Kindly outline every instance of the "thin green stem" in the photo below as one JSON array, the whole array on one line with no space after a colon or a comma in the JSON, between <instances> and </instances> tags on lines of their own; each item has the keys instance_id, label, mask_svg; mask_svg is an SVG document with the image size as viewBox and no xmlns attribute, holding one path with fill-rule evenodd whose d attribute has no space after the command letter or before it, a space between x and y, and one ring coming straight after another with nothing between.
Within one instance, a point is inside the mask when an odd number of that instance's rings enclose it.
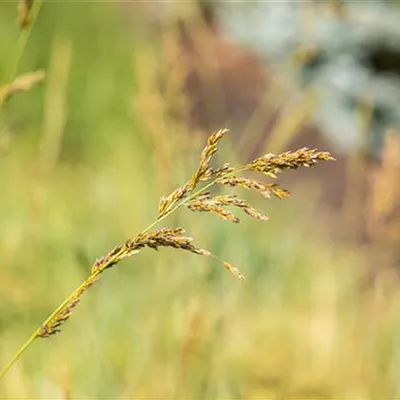
<instances>
[{"instance_id":1,"label":"thin green stem","mask_svg":"<svg viewBox=\"0 0 400 400\"><path fill-rule=\"evenodd\" d=\"M220 179L231 176L249 169L247 165L240 168L234 170L213 180L208 184L202 188L194 192L186 198L180 202L174 207L161 217L157 219L144 230L143 233L148 231L175 211L182 206L186 204L191 200L208 189L216 183Z\"/></svg>"},{"instance_id":2,"label":"thin green stem","mask_svg":"<svg viewBox=\"0 0 400 400\"><path fill-rule=\"evenodd\" d=\"M36 330L30 337L23 345L15 354L0 372L0 379L6 374L11 367L21 356L30 345L36 338L39 330Z\"/></svg>"},{"instance_id":3,"label":"thin green stem","mask_svg":"<svg viewBox=\"0 0 400 400\"><path fill-rule=\"evenodd\" d=\"M4 367L0 372L0 380L6 374L11 367L21 356L25 351L38 336L41 330L42 326L46 325L71 299L74 295L77 292L86 284L85 280L78 288L74 290L71 294L64 302L60 304L58 308L53 311L49 316L34 332L29 338L14 355L10 360ZM90 276L92 277L98 275L97 271Z\"/></svg>"},{"instance_id":4,"label":"thin green stem","mask_svg":"<svg viewBox=\"0 0 400 400\"><path fill-rule=\"evenodd\" d=\"M36 0L33 5L31 13L31 22L27 28L21 30L14 49L14 53L12 57L4 79L5 83L12 81L15 77L17 73L19 66L21 60L25 50L27 43L41 7L43 2L42 0Z\"/></svg>"},{"instance_id":5,"label":"thin green stem","mask_svg":"<svg viewBox=\"0 0 400 400\"><path fill-rule=\"evenodd\" d=\"M20 31L14 51L9 65L6 71L4 79L5 84L12 81L15 77L18 71L19 65L23 55L33 26L36 20L42 4L43 0L36 0L31 11L32 15L32 22L27 28ZM11 367L21 356L34 340L39 332L40 328L38 328L8 362L0 372L0 379L4 376ZM4 101L0 99L0 126L1 124L1 111ZM52 315L53 315L59 310L57 309Z\"/></svg>"},{"instance_id":6,"label":"thin green stem","mask_svg":"<svg viewBox=\"0 0 400 400\"><path fill-rule=\"evenodd\" d=\"M41 0L36 0L33 5L33 8L31 12L31 22L28 27L20 31L14 50L11 60L7 69L2 83L6 84L12 82L16 75L29 38L33 27L37 19L38 14L41 8L43 1ZM0 128L1 130L2 116L2 107L4 103L4 99L0 99Z\"/></svg>"}]
</instances>

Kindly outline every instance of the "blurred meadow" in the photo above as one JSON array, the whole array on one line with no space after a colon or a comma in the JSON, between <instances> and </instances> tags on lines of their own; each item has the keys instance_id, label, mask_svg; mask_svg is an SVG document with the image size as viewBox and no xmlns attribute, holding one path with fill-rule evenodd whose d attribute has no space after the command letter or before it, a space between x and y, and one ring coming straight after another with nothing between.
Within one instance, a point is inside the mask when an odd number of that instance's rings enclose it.
<instances>
[{"instance_id":1,"label":"blurred meadow","mask_svg":"<svg viewBox=\"0 0 400 400\"><path fill-rule=\"evenodd\" d=\"M320 164L310 170L289 171L279 178L293 194L285 202L246 193L271 218L265 222L243 218L240 225L232 225L213 216L181 210L170 217L167 226L184 226L197 245L235 263L248 278L237 282L216 260L170 249L146 250L106 272L86 294L59 335L36 341L0 381L0 398L276 399L281 398L400 398L400 141L397 100L400 77L400 48L388 22L400 16L397 4L384 2L349 4L334 1L290 3L292 8L271 2L263 15L259 3L192 2L35 1L29 26L20 28L16 1L0 2L0 231L0 368L5 364L36 328L86 278L94 261L119 243L138 233L157 217L158 200L186 181L197 166L198 155L211 132L224 127L231 129L218 153L221 160L244 161L261 154L308 146L331 152L338 161ZM267 37L280 35L249 27L263 26L263 16L277 25L283 15L288 26L283 46ZM318 40L326 30L335 44ZM335 30L350 32L339 39ZM356 77L365 76L355 90Z\"/></svg>"}]
</instances>

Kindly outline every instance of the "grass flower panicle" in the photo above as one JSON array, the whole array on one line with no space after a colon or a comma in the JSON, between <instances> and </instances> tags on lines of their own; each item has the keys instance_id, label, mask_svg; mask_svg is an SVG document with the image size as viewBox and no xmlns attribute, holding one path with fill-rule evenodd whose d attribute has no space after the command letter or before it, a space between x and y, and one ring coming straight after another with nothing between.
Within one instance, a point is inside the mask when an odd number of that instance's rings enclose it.
<instances>
[{"instance_id":1,"label":"grass flower panicle","mask_svg":"<svg viewBox=\"0 0 400 400\"><path fill-rule=\"evenodd\" d=\"M0 379L36 338L47 338L61 331L61 327L71 316L76 306L80 301L82 296L99 278L102 273L125 259L137 254L145 247L157 250L161 247L168 247L188 251L197 255L211 257L221 262L226 269L235 277L239 279L244 279L244 275L231 263L220 259L209 251L193 245L193 238L185 235L185 231L182 227L174 228L161 228L152 232L153 227L183 206L192 211L208 212L216 214L221 218L236 223L241 220L225 207L239 208L252 218L267 221L268 217L257 210L246 201L230 193L226 194L212 195L211 191L214 186L220 185L224 188L235 189L239 187L253 190L270 199L272 195L282 200L289 196L289 192L279 187L278 183L267 183L251 178L239 176L242 172L261 173L269 177L276 178L279 173L287 169L295 169L301 167L311 167L320 161L334 160L328 152L321 152L305 148L292 152L286 152L278 155L272 154L267 154L239 167L234 167L229 164L225 164L215 170L211 166L211 161L218 148L218 143L227 133L227 129L222 129L211 134L200 156L199 166L190 180L167 196L161 198L159 205L159 214L155 221L138 235L127 240L113 249L106 255L97 259L93 265L88 277L48 318L32 335L0 373Z\"/></svg>"}]
</instances>

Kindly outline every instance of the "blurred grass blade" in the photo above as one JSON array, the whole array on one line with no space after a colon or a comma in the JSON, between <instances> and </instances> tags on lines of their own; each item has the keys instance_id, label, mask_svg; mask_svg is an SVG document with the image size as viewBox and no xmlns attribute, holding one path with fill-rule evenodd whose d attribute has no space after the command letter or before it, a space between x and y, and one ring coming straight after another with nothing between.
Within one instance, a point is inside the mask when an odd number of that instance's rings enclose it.
<instances>
[{"instance_id":1,"label":"blurred grass blade","mask_svg":"<svg viewBox=\"0 0 400 400\"><path fill-rule=\"evenodd\" d=\"M18 18L19 21L19 25L21 29L25 29L30 25L31 19L31 12L34 1L35 0L20 0L18 8L19 13Z\"/></svg>"},{"instance_id":2,"label":"blurred grass blade","mask_svg":"<svg viewBox=\"0 0 400 400\"><path fill-rule=\"evenodd\" d=\"M44 119L43 136L40 150L41 166L44 171L52 170L57 160L60 150L63 131L65 125L67 112L66 109L66 94L68 82L68 78L72 54L72 50L70 41L65 39L56 39L53 45L45 96Z\"/></svg>"},{"instance_id":3,"label":"blurred grass blade","mask_svg":"<svg viewBox=\"0 0 400 400\"><path fill-rule=\"evenodd\" d=\"M286 147L295 136L303 125L310 117L318 105L319 97L317 92L311 87L304 95L300 102L289 108L282 116L274 128L266 145L267 151L276 152L280 152Z\"/></svg>"}]
</instances>

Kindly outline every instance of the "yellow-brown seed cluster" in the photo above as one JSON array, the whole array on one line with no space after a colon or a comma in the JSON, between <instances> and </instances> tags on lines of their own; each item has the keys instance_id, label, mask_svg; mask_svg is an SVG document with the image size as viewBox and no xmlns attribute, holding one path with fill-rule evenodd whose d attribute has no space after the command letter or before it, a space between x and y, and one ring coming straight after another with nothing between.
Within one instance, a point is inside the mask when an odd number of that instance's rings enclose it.
<instances>
[{"instance_id":1,"label":"yellow-brown seed cluster","mask_svg":"<svg viewBox=\"0 0 400 400\"><path fill-rule=\"evenodd\" d=\"M196 254L207 256L211 254L205 250L197 248L191 243L194 239L183 235L186 231L182 228L171 229L167 228L164 228L154 232L148 232L140 234L136 237L126 243L126 246L130 249L134 251L138 250L144 247L149 247L156 250L160 247L173 247L171 248L186 250Z\"/></svg>"},{"instance_id":2,"label":"yellow-brown seed cluster","mask_svg":"<svg viewBox=\"0 0 400 400\"><path fill-rule=\"evenodd\" d=\"M210 197L208 193L207 195L200 196L194 200L188 203L188 208L193 211L205 212L209 212L217 214L220 218L236 223L240 222L239 218L235 216L232 212L223 208L218 202Z\"/></svg>"},{"instance_id":3,"label":"yellow-brown seed cluster","mask_svg":"<svg viewBox=\"0 0 400 400\"><path fill-rule=\"evenodd\" d=\"M201 180L204 180L213 175L213 172L210 164L211 162L212 156L216 153L218 149L217 145L219 140L221 140L228 131L227 129L222 129L210 135L208 139L207 144L203 150L200 157L200 161L198 169L194 175L192 179L197 182Z\"/></svg>"},{"instance_id":4,"label":"yellow-brown seed cluster","mask_svg":"<svg viewBox=\"0 0 400 400\"><path fill-rule=\"evenodd\" d=\"M21 75L17 77L11 82L4 85L0 87L0 103L2 103L15 94L15 93L27 91L37 84L44 80L45 76L45 72L41 70L31 72Z\"/></svg>"},{"instance_id":5,"label":"yellow-brown seed cluster","mask_svg":"<svg viewBox=\"0 0 400 400\"><path fill-rule=\"evenodd\" d=\"M261 173L275 178L278 173L285 169L295 169L299 167L311 167L319 161L333 160L329 153L304 148L293 152L288 152L278 155L268 154L258 158L248 164L235 168L227 164L215 169L211 167L212 156L216 153L219 140L226 134L227 130L220 130L211 135L200 157L199 167L190 180L184 185L160 200L158 217L151 227L181 206L186 205L191 211L209 212L214 213L223 219L238 223L240 219L225 207L234 207L242 209L245 213L254 218L265 221L269 219L245 201L232 194L219 195L213 196L206 190L216 184L231 188L240 187L253 190L268 198L272 195L281 199L288 196L289 192L281 188L275 183L266 183L250 178L238 176L241 172L252 172ZM212 257L222 262L225 268L231 272L238 279L244 278L240 271L230 263L219 259L207 250L195 247L192 243L193 239L184 235L184 228L164 228L151 232L148 228L136 236L117 246L105 256L97 259L92 268L91 273L87 279L43 325L37 332L37 337L48 337L60 331L60 326L70 317L73 310L80 300L83 294L98 278L102 272L125 259L138 253L141 249L148 247L156 250L160 247L171 247L176 249L189 251L195 254ZM199 184L207 181L202 188L198 188Z\"/></svg>"},{"instance_id":6,"label":"yellow-brown seed cluster","mask_svg":"<svg viewBox=\"0 0 400 400\"><path fill-rule=\"evenodd\" d=\"M276 178L277 174L286 169L296 169L300 167L312 167L319 161L324 161L335 160L328 152L319 152L315 149L302 148L293 152L290 151L277 155L270 153L256 159L247 165L245 169L252 171L261 172L271 177Z\"/></svg>"},{"instance_id":7,"label":"yellow-brown seed cluster","mask_svg":"<svg viewBox=\"0 0 400 400\"><path fill-rule=\"evenodd\" d=\"M243 280L241 279L245 279L245 277L235 266L228 262L223 262L225 268L230 272L238 279Z\"/></svg>"},{"instance_id":8,"label":"yellow-brown seed cluster","mask_svg":"<svg viewBox=\"0 0 400 400\"><path fill-rule=\"evenodd\" d=\"M209 251L195 247L192 243L193 238L184 236L185 230L181 228L172 229L164 228L153 232L144 232L116 247L104 257L97 259L92 268L91 274L85 282L74 293L70 298L58 311L52 318L43 325L37 335L39 337L48 337L61 331L60 327L71 315L73 310L80 300L85 291L93 284L94 284L104 270L137 253L144 247L148 247L156 250L160 247L171 247L177 249L186 250L198 255L207 256L212 255Z\"/></svg>"},{"instance_id":9,"label":"yellow-brown seed cluster","mask_svg":"<svg viewBox=\"0 0 400 400\"><path fill-rule=\"evenodd\" d=\"M36 335L39 337L45 338L55 334L61 331L61 327L69 318L72 314L73 310L80 301L83 293L98 280L98 275L92 273L88 278L73 294L63 306L53 315L51 319L44 323Z\"/></svg>"},{"instance_id":10,"label":"yellow-brown seed cluster","mask_svg":"<svg viewBox=\"0 0 400 400\"><path fill-rule=\"evenodd\" d=\"M151 232L144 232L137 235L136 237L129 239L124 243L115 247L114 249L105 256L98 259L96 261L92 268L92 273L101 272L119 262L138 253L142 248L147 247L157 250L160 247L170 247L178 249L187 250L200 255L209 255L206 250L200 249L191 244L194 238L183 236L185 230L182 228L177 228L173 229L167 228L163 228L159 230Z\"/></svg>"},{"instance_id":11,"label":"yellow-brown seed cluster","mask_svg":"<svg viewBox=\"0 0 400 400\"><path fill-rule=\"evenodd\" d=\"M223 207L232 206L240 208L248 215L254 218L266 221L269 218L259 212L245 201L239 198L235 195L224 195L212 197L209 192L188 203L188 208L193 211L210 212L216 213L218 215L223 219L231 221L236 223L240 222L239 218Z\"/></svg>"},{"instance_id":12,"label":"yellow-brown seed cluster","mask_svg":"<svg viewBox=\"0 0 400 400\"><path fill-rule=\"evenodd\" d=\"M242 187L248 189L254 190L262 195L266 198L271 198L271 193L280 199L282 199L289 196L290 194L287 190L280 188L278 184L274 183L266 183L253 179L243 177L229 176L217 180L216 183L227 185L233 187Z\"/></svg>"},{"instance_id":13,"label":"yellow-brown seed cluster","mask_svg":"<svg viewBox=\"0 0 400 400\"><path fill-rule=\"evenodd\" d=\"M213 133L208 139L207 144L203 150L200 157L199 167L190 180L186 184L172 192L169 196L161 198L159 204L159 217L161 217L169 212L180 201L187 197L195 189L199 182L208 180L219 174L226 172L229 167L225 165L222 170L214 171L210 165L212 157L218 150L217 144L229 130L222 129Z\"/></svg>"}]
</instances>

